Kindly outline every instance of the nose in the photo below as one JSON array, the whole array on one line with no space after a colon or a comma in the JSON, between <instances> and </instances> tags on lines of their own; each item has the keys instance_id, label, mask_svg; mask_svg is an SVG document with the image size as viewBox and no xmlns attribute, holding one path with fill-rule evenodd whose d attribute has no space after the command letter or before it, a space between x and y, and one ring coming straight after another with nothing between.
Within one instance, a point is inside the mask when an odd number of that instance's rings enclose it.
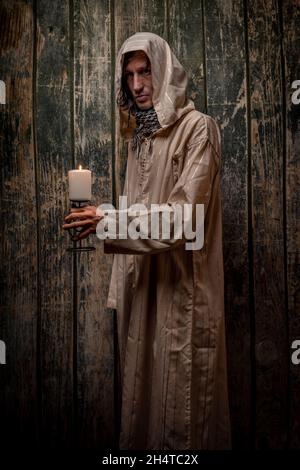
<instances>
[{"instance_id":1,"label":"nose","mask_svg":"<svg viewBox=\"0 0 300 470\"><path fill-rule=\"evenodd\" d=\"M134 74L133 79L133 88L135 92L139 92L143 87L143 83L141 77L140 78L139 74Z\"/></svg>"}]
</instances>

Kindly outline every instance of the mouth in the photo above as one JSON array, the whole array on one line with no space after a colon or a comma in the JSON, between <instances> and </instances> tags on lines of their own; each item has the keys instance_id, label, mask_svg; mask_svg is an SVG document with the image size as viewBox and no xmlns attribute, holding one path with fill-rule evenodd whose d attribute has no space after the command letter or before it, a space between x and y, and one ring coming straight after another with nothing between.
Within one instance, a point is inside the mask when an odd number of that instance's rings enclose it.
<instances>
[{"instance_id":1,"label":"mouth","mask_svg":"<svg viewBox=\"0 0 300 470\"><path fill-rule=\"evenodd\" d=\"M146 101L148 99L148 95L140 95L136 97L136 100L141 101Z\"/></svg>"}]
</instances>

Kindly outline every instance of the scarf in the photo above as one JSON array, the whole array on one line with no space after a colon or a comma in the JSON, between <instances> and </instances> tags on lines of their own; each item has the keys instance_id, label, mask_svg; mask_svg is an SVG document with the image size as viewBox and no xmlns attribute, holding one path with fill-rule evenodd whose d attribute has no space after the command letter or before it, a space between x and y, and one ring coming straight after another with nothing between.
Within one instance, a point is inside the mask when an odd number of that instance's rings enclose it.
<instances>
[{"instance_id":1,"label":"scarf","mask_svg":"<svg viewBox=\"0 0 300 470\"><path fill-rule=\"evenodd\" d=\"M160 123L159 123L155 109L153 107L147 110L141 110L135 107L134 113L136 120L137 125L133 135L132 149L140 148L142 141L147 137L148 137L161 127Z\"/></svg>"}]
</instances>

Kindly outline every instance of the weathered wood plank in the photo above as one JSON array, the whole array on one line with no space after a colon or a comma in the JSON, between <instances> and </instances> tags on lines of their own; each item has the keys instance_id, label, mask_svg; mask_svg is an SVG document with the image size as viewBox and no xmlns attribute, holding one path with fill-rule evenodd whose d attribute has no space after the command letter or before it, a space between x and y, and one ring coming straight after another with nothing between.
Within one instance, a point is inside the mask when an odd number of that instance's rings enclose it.
<instances>
[{"instance_id":1,"label":"weathered wood plank","mask_svg":"<svg viewBox=\"0 0 300 470\"><path fill-rule=\"evenodd\" d=\"M130 3L130 10L127 4L123 0L115 0L115 42L116 54L124 41L129 37L137 32L148 31L159 35L167 40L168 35L167 6L167 0L135 0ZM117 133L115 137L116 149L115 173L116 189L116 197L118 203L118 197L122 192L124 181L127 157L127 147L122 138ZM118 112L116 108L116 120L118 120ZM118 125L115 126L117 131Z\"/></svg>"},{"instance_id":2,"label":"weathered wood plank","mask_svg":"<svg viewBox=\"0 0 300 470\"><path fill-rule=\"evenodd\" d=\"M37 136L38 164L37 168L39 195L39 231L40 259L39 266L41 313L40 336L41 398L41 442L47 446L64 447L71 445L73 437L73 362L72 273L71 256L65 251L70 244L67 233L62 230L63 219L69 208L67 173L72 166L70 95L69 28L69 12L67 0L55 2L55 6L46 0L40 0L37 4L37 18L45 41L43 50L37 61L37 81L36 90L37 118L36 122Z\"/></svg>"},{"instance_id":3,"label":"weathered wood plank","mask_svg":"<svg viewBox=\"0 0 300 470\"><path fill-rule=\"evenodd\" d=\"M300 4L298 0L282 2L283 32L283 49L285 60L285 84L287 133L286 138L286 208L287 256L288 315L289 331L289 346L295 340L300 338L300 217L299 212L300 190L300 104L292 104L292 93L296 91L291 87L294 80L300 80ZM289 434L290 438L289 445L293 449L300 448L300 403L299 399L300 381L300 365L291 364L290 387L290 413Z\"/></svg>"},{"instance_id":4,"label":"weathered wood plank","mask_svg":"<svg viewBox=\"0 0 300 470\"><path fill-rule=\"evenodd\" d=\"M206 57L207 112L215 118L220 127L222 139L222 155L221 178L223 210L223 236L225 291L225 313L227 338L228 376L233 448L250 448L252 395L251 391L251 334L249 300L248 216L247 173L248 162L247 137L246 62L245 46L243 0L235 1L206 0L204 4L204 21Z\"/></svg>"},{"instance_id":5,"label":"weathered wood plank","mask_svg":"<svg viewBox=\"0 0 300 470\"><path fill-rule=\"evenodd\" d=\"M204 74L204 55L203 32L202 1L196 0L177 0L169 3L170 7L168 14L168 22L169 26L167 39L173 51L187 72L188 76L188 96L194 101L196 109L205 113L206 104Z\"/></svg>"},{"instance_id":6,"label":"weathered wood plank","mask_svg":"<svg viewBox=\"0 0 300 470\"><path fill-rule=\"evenodd\" d=\"M135 0L130 3L130 9L123 0L115 0L115 16L116 52L124 41L127 38L137 32L147 31L158 34L166 39L168 34L167 31L168 26L167 21L167 1L163 0Z\"/></svg>"},{"instance_id":7,"label":"weathered wood plank","mask_svg":"<svg viewBox=\"0 0 300 470\"><path fill-rule=\"evenodd\" d=\"M36 356L37 332L37 250L35 172L32 105L33 57L33 22L32 1L26 4L13 1L2 1L0 9L1 30L0 35L0 79L4 81L6 86L6 104L0 104L0 139L1 193L0 199L1 221L1 259L0 282L1 286L0 299L0 339L6 342L6 365L0 365L0 439L2 448L8 443L14 446L22 444L29 446L34 445L36 436L37 409Z\"/></svg>"},{"instance_id":8,"label":"weathered wood plank","mask_svg":"<svg viewBox=\"0 0 300 470\"><path fill-rule=\"evenodd\" d=\"M253 199L253 267L255 314L256 380L256 448L284 448L287 440L287 413L288 348L286 326L284 261L283 192L283 107L281 57L280 46L280 28L278 2L274 0L249 0L248 5L249 63L251 110L252 191Z\"/></svg>"},{"instance_id":9,"label":"weathered wood plank","mask_svg":"<svg viewBox=\"0 0 300 470\"><path fill-rule=\"evenodd\" d=\"M106 309L106 305L110 278L112 255L104 255L102 242L95 236L90 236L88 243L97 247L94 253L82 253L78 259L78 379L78 434L80 446L92 448L111 447L113 442L114 405L113 328L113 312ZM108 0L102 2L74 0L75 101L75 157L76 165L81 164L93 172L92 203L97 206L102 203L112 203L112 150L111 127L111 74L110 9Z\"/></svg>"}]
</instances>

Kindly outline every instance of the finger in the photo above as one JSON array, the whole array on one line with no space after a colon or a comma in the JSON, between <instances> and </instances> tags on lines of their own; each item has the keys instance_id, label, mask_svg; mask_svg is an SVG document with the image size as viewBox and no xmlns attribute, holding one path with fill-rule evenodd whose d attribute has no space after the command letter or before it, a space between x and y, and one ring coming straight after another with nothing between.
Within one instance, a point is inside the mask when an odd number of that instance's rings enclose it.
<instances>
[{"instance_id":1,"label":"finger","mask_svg":"<svg viewBox=\"0 0 300 470\"><path fill-rule=\"evenodd\" d=\"M90 214L86 213L82 213L80 214L70 214L66 216L64 220L67 221L74 220L72 221L80 220L84 220L89 217L91 217Z\"/></svg>"},{"instance_id":2,"label":"finger","mask_svg":"<svg viewBox=\"0 0 300 470\"><path fill-rule=\"evenodd\" d=\"M74 235L72 238L73 241L75 241L86 238L92 231L90 227L89 229L82 231L77 235Z\"/></svg>"},{"instance_id":3,"label":"finger","mask_svg":"<svg viewBox=\"0 0 300 470\"><path fill-rule=\"evenodd\" d=\"M72 212L78 212L76 211L81 212L86 210L90 210L93 209L93 206L87 205L88 206L80 207L73 207L69 210Z\"/></svg>"},{"instance_id":4,"label":"finger","mask_svg":"<svg viewBox=\"0 0 300 470\"><path fill-rule=\"evenodd\" d=\"M72 223L64 224L63 227L64 229L68 229L72 228L79 227L87 225L91 225L92 222L89 220L80 220L82 221L77 221Z\"/></svg>"},{"instance_id":5,"label":"finger","mask_svg":"<svg viewBox=\"0 0 300 470\"><path fill-rule=\"evenodd\" d=\"M87 237L92 231L92 228L88 228L87 230L83 231L78 235L78 239L82 239Z\"/></svg>"},{"instance_id":6,"label":"finger","mask_svg":"<svg viewBox=\"0 0 300 470\"><path fill-rule=\"evenodd\" d=\"M86 210L86 207L79 208L75 207L76 208L72 208L71 207L70 212L74 213L75 212L81 212Z\"/></svg>"},{"instance_id":7,"label":"finger","mask_svg":"<svg viewBox=\"0 0 300 470\"><path fill-rule=\"evenodd\" d=\"M96 214L91 210L83 210L85 211L77 212L71 212L71 214L68 214L67 217L72 218L83 218L92 217Z\"/></svg>"},{"instance_id":8,"label":"finger","mask_svg":"<svg viewBox=\"0 0 300 470\"><path fill-rule=\"evenodd\" d=\"M70 219L83 218L87 216L88 214L89 216L89 212L85 211L78 212L76 211L77 212L72 212L68 214L67 214L65 218L68 217Z\"/></svg>"}]
</instances>

